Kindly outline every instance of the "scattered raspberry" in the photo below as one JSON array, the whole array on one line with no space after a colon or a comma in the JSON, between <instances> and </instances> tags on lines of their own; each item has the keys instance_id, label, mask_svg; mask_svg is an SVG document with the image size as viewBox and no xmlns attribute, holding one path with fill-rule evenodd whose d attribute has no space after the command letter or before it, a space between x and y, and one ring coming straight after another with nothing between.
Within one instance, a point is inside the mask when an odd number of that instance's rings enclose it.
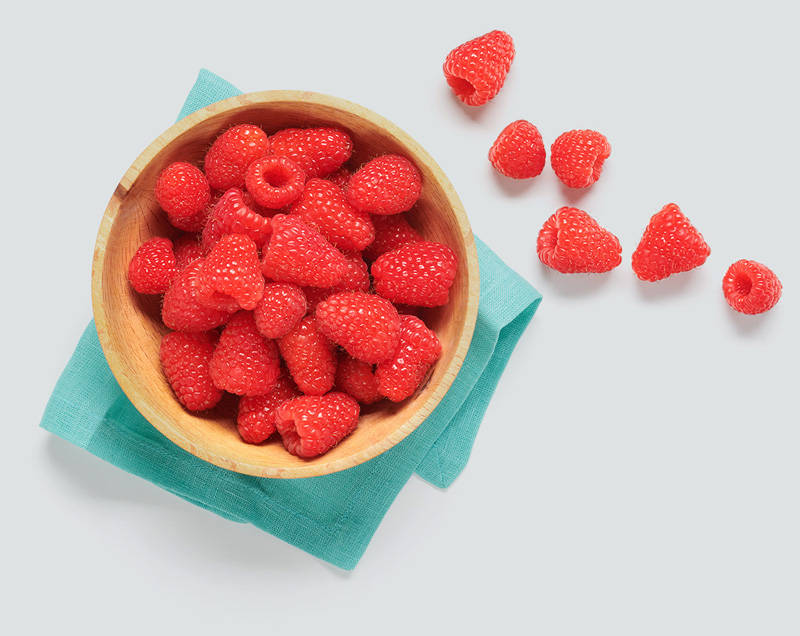
<instances>
[{"instance_id":1,"label":"scattered raspberry","mask_svg":"<svg viewBox=\"0 0 800 636\"><path fill-rule=\"evenodd\" d=\"M389 301L376 295L362 292L342 292L333 295L318 304L315 315L319 330L334 342L342 347L354 357L372 364L380 362L390 356L397 345L399 334L400 320L397 311Z\"/></svg>"},{"instance_id":2,"label":"scattered raspberry","mask_svg":"<svg viewBox=\"0 0 800 636\"><path fill-rule=\"evenodd\" d=\"M204 164L204 169L209 185L216 190L225 191L233 187L242 188L245 183L245 176L248 168L252 162L267 155L270 150L269 140L265 132L255 125L243 124L231 128L219 135L205 155Z\"/></svg>"},{"instance_id":3,"label":"scattered raspberry","mask_svg":"<svg viewBox=\"0 0 800 636\"><path fill-rule=\"evenodd\" d=\"M722 286L725 299L732 308L741 313L752 315L764 313L772 308L780 299L782 292L782 284L774 272L764 265L755 261L742 259L732 264L728 269L724 277Z\"/></svg>"},{"instance_id":4,"label":"scattered raspberry","mask_svg":"<svg viewBox=\"0 0 800 636\"><path fill-rule=\"evenodd\" d=\"M465 43L452 50L447 56L443 66L444 75L448 84L458 98L467 105L474 106L484 105L498 94L504 83L514 58L515 52L513 41L510 35L500 30L495 30Z\"/></svg>"},{"instance_id":5,"label":"scattered raspberry","mask_svg":"<svg viewBox=\"0 0 800 636\"><path fill-rule=\"evenodd\" d=\"M272 219L273 232L263 248L262 271L266 278L279 282L291 282L301 286L331 287L341 282L347 268L347 263L343 254L329 243L324 237L296 216L277 214Z\"/></svg>"},{"instance_id":6,"label":"scattered raspberry","mask_svg":"<svg viewBox=\"0 0 800 636\"><path fill-rule=\"evenodd\" d=\"M263 295L254 310L254 319L259 330L264 337L275 339L282 337L300 321L306 313L307 305L305 295L299 286L291 283L284 283L270 282L265 285Z\"/></svg>"},{"instance_id":7,"label":"scattered raspberry","mask_svg":"<svg viewBox=\"0 0 800 636\"><path fill-rule=\"evenodd\" d=\"M443 244L430 241L423 241L406 245L380 256L372 265L371 269L376 293L392 302L429 307L444 305L448 302L450 289L457 271L457 257L451 248Z\"/></svg>"},{"instance_id":8,"label":"scattered raspberry","mask_svg":"<svg viewBox=\"0 0 800 636\"><path fill-rule=\"evenodd\" d=\"M342 130L329 127L314 127L310 128L291 128L280 130L270 137L271 148L274 155L287 157L303 171L307 179L325 177L341 167L352 155L353 145L349 135Z\"/></svg>"},{"instance_id":9,"label":"scattered raspberry","mask_svg":"<svg viewBox=\"0 0 800 636\"><path fill-rule=\"evenodd\" d=\"M214 385L223 390L239 395L262 395L271 391L280 375L280 360L277 347L273 340L265 339L258 331L251 312L241 311L231 317L223 330L210 362L210 371Z\"/></svg>"},{"instance_id":10,"label":"scattered raspberry","mask_svg":"<svg viewBox=\"0 0 800 636\"><path fill-rule=\"evenodd\" d=\"M271 232L271 225L270 218L262 215L252 209L246 204L244 192L237 188L231 188L224 193L214 207L213 218L221 234L244 234L254 241L257 246L263 246Z\"/></svg>"},{"instance_id":11,"label":"scattered raspberry","mask_svg":"<svg viewBox=\"0 0 800 636\"><path fill-rule=\"evenodd\" d=\"M239 434L246 443L258 444L266 440L276 431L275 412L281 404L300 395L299 391L290 378L282 375L277 380L272 390L267 394L255 396L242 396L238 401L237 426Z\"/></svg>"},{"instance_id":12,"label":"scattered raspberry","mask_svg":"<svg viewBox=\"0 0 800 636\"><path fill-rule=\"evenodd\" d=\"M360 410L358 403L351 397L341 392L333 392L320 396L301 396L283 403L276 411L276 424L287 450L292 454L302 458L310 458L320 455L333 447L357 427Z\"/></svg>"},{"instance_id":13,"label":"scattered raspberry","mask_svg":"<svg viewBox=\"0 0 800 636\"><path fill-rule=\"evenodd\" d=\"M654 282L668 277L673 274L687 271L702 265L710 254L710 249L701 235L676 204L670 203L652 217L638 246L632 256L632 268L639 279Z\"/></svg>"},{"instance_id":14,"label":"scattered raspberry","mask_svg":"<svg viewBox=\"0 0 800 636\"><path fill-rule=\"evenodd\" d=\"M403 213L392 215L373 215L372 220L375 231L375 239L361 252L367 260L374 261L382 254L396 249L404 245L424 240L421 234L412 227Z\"/></svg>"},{"instance_id":15,"label":"scattered raspberry","mask_svg":"<svg viewBox=\"0 0 800 636\"><path fill-rule=\"evenodd\" d=\"M328 180L340 187L344 191L346 190L352 175L351 171L345 167L341 167L325 177Z\"/></svg>"},{"instance_id":16,"label":"scattered raspberry","mask_svg":"<svg viewBox=\"0 0 800 636\"><path fill-rule=\"evenodd\" d=\"M373 159L365 164L351 177L347 190L347 198L356 209L374 214L395 214L409 210L419 198L421 191L421 176L415 165L405 157L393 154L387 154Z\"/></svg>"},{"instance_id":17,"label":"scattered raspberry","mask_svg":"<svg viewBox=\"0 0 800 636\"><path fill-rule=\"evenodd\" d=\"M527 179L535 177L542 173L546 162L546 153L543 141L540 133L536 126L525 120L518 120L505 127L495 141L489 152L489 160L493 167L502 174L513 179Z\"/></svg>"},{"instance_id":18,"label":"scattered raspberry","mask_svg":"<svg viewBox=\"0 0 800 636\"><path fill-rule=\"evenodd\" d=\"M600 178L604 162L610 155L611 148L606 138L601 133L590 130L572 130L559 136L551 146L551 165L558 178L567 186L571 188L582 188L590 186Z\"/></svg>"},{"instance_id":19,"label":"scattered raspberry","mask_svg":"<svg viewBox=\"0 0 800 636\"><path fill-rule=\"evenodd\" d=\"M303 191L306 177L302 170L288 158L280 156L266 156L253 162L249 167L246 174L245 187L259 205L272 209L282 208L297 200Z\"/></svg>"},{"instance_id":20,"label":"scattered raspberry","mask_svg":"<svg viewBox=\"0 0 800 636\"><path fill-rule=\"evenodd\" d=\"M279 350L292 378L303 393L310 395L321 395L330 391L334 384L337 365L337 357L335 345L319 330L314 316L307 316L278 341Z\"/></svg>"},{"instance_id":21,"label":"scattered raspberry","mask_svg":"<svg viewBox=\"0 0 800 636\"><path fill-rule=\"evenodd\" d=\"M160 347L160 361L167 380L181 404L191 411L202 411L213 408L221 399L223 392L216 388L211 379L209 365L216 344L216 335L211 332L188 333L180 332L172 332L163 336Z\"/></svg>"},{"instance_id":22,"label":"scattered raspberry","mask_svg":"<svg viewBox=\"0 0 800 636\"><path fill-rule=\"evenodd\" d=\"M138 249L129 263L128 274L128 279L132 287L138 292L144 294L160 294L166 292L178 274L172 241L162 237L154 237L144 242Z\"/></svg>"},{"instance_id":23,"label":"scattered raspberry","mask_svg":"<svg viewBox=\"0 0 800 636\"><path fill-rule=\"evenodd\" d=\"M562 273L600 273L610 271L621 263L621 245L616 236L602 227L588 214L580 209L569 207L562 207L547 220L539 232L537 240L537 253L542 263Z\"/></svg>"},{"instance_id":24,"label":"scattered raspberry","mask_svg":"<svg viewBox=\"0 0 800 636\"><path fill-rule=\"evenodd\" d=\"M180 161L171 164L160 173L155 184L155 195L159 204L166 213L171 222L185 220L205 210L210 200L210 189L208 181L199 168L186 162Z\"/></svg>"},{"instance_id":25,"label":"scattered raspberry","mask_svg":"<svg viewBox=\"0 0 800 636\"><path fill-rule=\"evenodd\" d=\"M253 310L262 298L265 283L261 270L257 247L250 238L242 234L229 234L224 236L216 243L200 269L195 282L197 301L208 307L232 313L240 309Z\"/></svg>"},{"instance_id":26,"label":"scattered raspberry","mask_svg":"<svg viewBox=\"0 0 800 636\"><path fill-rule=\"evenodd\" d=\"M195 287L195 280L205 259L197 259L180 272L164 296L162 307L162 320L165 326L176 331L197 332L210 330L225 324L231 315L227 312L208 308L198 302Z\"/></svg>"},{"instance_id":27,"label":"scattered raspberry","mask_svg":"<svg viewBox=\"0 0 800 636\"><path fill-rule=\"evenodd\" d=\"M181 271L194 261L200 258L204 255L199 236L191 233L187 233L178 238L174 243L174 252L177 270Z\"/></svg>"},{"instance_id":28,"label":"scattered raspberry","mask_svg":"<svg viewBox=\"0 0 800 636\"><path fill-rule=\"evenodd\" d=\"M344 192L335 184L325 179L313 178L306 182L304 191L299 198L291 205L290 212L298 216L310 226L316 229L333 245L343 251L360 251L372 242L375 236L375 231L369 214L355 209L348 201Z\"/></svg>"},{"instance_id":29,"label":"scattered raspberry","mask_svg":"<svg viewBox=\"0 0 800 636\"><path fill-rule=\"evenodd\" d=\"M399 344L393 355L388 359L378 364L375 374L381 394L396 402L400 401L412 395L420 385L431 366L441 355L441 344L434 332L427 328L422 320L413 315L404 315L400 317L401 325Z\"/></svg>"},{"instance_id":30,"label":"scattered raspberry","mask_svg":"<svg viewBox=\"0 0 800 636\"><path fill-rule=\"evenodd\" d=\"M339 356L335 385L336 389L349 395L361 404L368 405L380 401L383 397L378 390L378 382L375 376L373 365L359 360L342 351Z\"/></svg>"}]
</instances>

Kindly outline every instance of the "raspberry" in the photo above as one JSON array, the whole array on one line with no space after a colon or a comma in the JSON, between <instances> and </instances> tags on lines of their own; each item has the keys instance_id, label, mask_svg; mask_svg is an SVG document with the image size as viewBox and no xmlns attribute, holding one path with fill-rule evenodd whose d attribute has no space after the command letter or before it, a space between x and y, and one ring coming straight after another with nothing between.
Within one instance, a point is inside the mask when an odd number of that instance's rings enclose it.
<instances>
[{"instance_id":1,"label":"raspberry","mask_svg":"<svg viewBox=\"0 0 800 636\"><path fill-rule=\"evenodd\" d=\"M210 202L206 207L190 217L168 217L170 224L176 228L188 232L201 232L206 223L208 218L213 210L213 206Z\"/></svg>"},{"instance_id":2,"label":"raspberry","mask_svg":"<svg viewBox=\"0 0 800 636\"><path fill-rule=\"evenodd\" d=\"M215 347L216 335L211 332L188 333L180 332L171 332L162 337L159 356L163 371L179 402L190 411L201 411L213 408L221 399L223 392L215 387L211 379L209 364Z\"/></svg>"},{"instance_id":3,"label":"raspberry","mask_svg":"<svg viewBox=\"0 0 800 636\"><path fill-rule=\"evenodd\" d=\"M742 259L732 264L725 273L722 286L725 299L732 308L741 313L752 315L764 313L772 308L780 299L782 292L782 284L774 272L764 265L755 261Z\"/></svg>"},{"instance_id":4,"label":"raspberry","mask_svg":"<svg viewBox=\"0 0 800 636\"><path fill-rule=\"evenodd\" d=\"M306 315L307 304L305 296L300 287L291 283L284 283L270 282L265 285L263 295L254 310L254 319L259 330L264 337L275 339L282 337Z\"/></svg>"},{"instance_id":5,"label":"raspberry","mask_svg":"<svg viewBox=\"0 0 800 636\"><path fill-rule=\"evenodd\" d=\"M258 331L251 312L241 311L231 317L223 330L210 362L210 371L214 385L223 390L239 395L263 395L272 390L280 374L280 360L276 344L273 340L265 339Z\"/></svg>"},{"instance_id":6,"label":"raspberry","mask_svg":"<svg viewBox=\"0 0 800 636\"><path fill-rule=\"evenodd\" d=\"M361 291L366 292L370 290L371 282L367 264L358 252L344 254L347 265L344 275L340 283L333 287L326 288L308 287L303 288L308 303L307 314L315 313L317 305L330 296L345 291Z\"/></svg>"},{"instance_id":7,"label":"raspberry","mask_svg":"<svg viewBox=\"0 0 800 636\"><path fill-rule=\"evenodd\" d=\"M313 316L307 316L278 341L279 350L294 381L302 392L309 395L321 395L330 391L334 384L337 365L337 356L335 346L319 329Z\"/></svg>"},{"instance_id":8,"label":"raspberry","mask_svg":"<svg viewBox=\"0 0 800 636\"><path fill-rule=\"evenodd\" d=\"M180 161L169 164L158 176L155 186L155 196L159 204L166 213L171 222L175 220L184 221L205 210L210 200L210 189L208 181L199 168L186 162Z\"/></svg>"},{"instance_id":9,"label":"raspberry","mask_svg":"<svg viewBox=\"0 0 800 636\"><path fill-rule=\"evenodd\" d=\"M676 204L670 203L652 217L644 232L643 236L632 256L632 268L639 279L654 282L668 277L673 274L688 271L703 264L710 254L710 249L701 235Z\"/></svg>"},{"instance_id":10,"label":"raspberry","mask_svg":"<svg viewBox=\"0 0 800 636\"><path fill-rule=\"evenodd\" d=\"M167 291L178 273L172 240L161 237L154 237L144 242L137 250L129 264L128 271L128 279L132 287L138 292L144 294L160 294Z\"/></svg>"},{"instance_id":11,"label":"raspberry","mask_svg":"<svg viewBox=\"0 0 800 636\"><path fill-rule=\"evenodd\" d=\"M536 126L525 120L518 120L505 127L495 141L489 152L489 160L493 167L502 174L513 179L526 179L535 177L542 173L546 162L546 153L543 141L540 133Z\"/></svg>"},{"instance_id":12,"label":"raspberry","mask_svg":"<svg viewBox=\"0 0 800 636\"><path fill-rule=\"evenodd\" d=\"M572 130L559 136L551 146L551 165L558 178L567 186L571 188L582 188L590 186L600 178L604 162L610 155L611 148L606 138L601 133L590 130Z\"/></svg>"},{"instance_id":13,"label":"raspberry","mask_svg":"<svg viewBox=\"0 0 800 636\"><path fill-rule=\"evenodd\" d=\"M238 188L231 188L224 193L214 207L213 218L221 234L245 234L254 241L257 246L262 246L271 232L271 225L270 218L263 216L250 208L246 203L244 193Z\"/></svg>"},{"instance_id":14,"label":"raspberry","mask_svg":"<svg viewBox=\"0 0 800 636\"><path fill-rule=\"evenodd\" d=\"M427 328L422 320L413 315L404 315L400 317L401 325L399 344L393 355L388 359L378 364L375 373L380 393L396 403L412 395L420 385L431 366L441 355L442 346L434 332Z\"/></svg>"},{"instance_id":15,"label":"raspberry","mask_svg":"<svg viewBox=\"0 0 800 636\"><path fill-rule=\"evenodd\" d=\"M344 348L349 354L358 359L372 364L380 362L390 356L397 345L399 335L400 319L396 309L389 301L374 294L347 291L332 295L318 304L315 314L319 330L334 342Z\"/></svg>"},{"instance_id":16,"label":"raspberry","mask_svg":"<svg viewBox=\"0 0 800 636\"><path fill-rule=\"evenodd\" d=\"M291 454L303 458L311 458L320 455L333 447L357 427L360 409L358 404L352 397L340 392L332 392L321 396L301 396L283 403L276 411L276 426L282 437L284 445Z\"/></svg>"},{"instance_id":17,"label":"raspberry","mask_svg":"<svg viewBox=\"0 0 800 636\"><path fill-rule=\"evenodd\" d=\"M237 426L239 434L245 442L255 444L261 443L271 436L276 430L275 413L278 407L286 401L299 396L299 392L290 378L282 375L277 380L272 390L268 393L256 396L243 396L239 399L237 417Z\"/></svg>"},{"instance_id":18,"label":"raspberry","mask_svg":"<svg viewBox=\"0 0 800 636\"><path fill-rule=\"evenodd\" d=\"M270 150L270 145L266 133L257 126L248 124L243 124L231 128L219 135L205 155L204 164L204 169L208 182L212 188L223 191L233 187L243 187L245 183L245 177L247 169L252 162L268 154Z\"/></svg>"},{"instance_id":19,"label":"raspberry","mask_svg":"<svg viewBox=\"0 0 800 636\"><path fill-rule=\"evenodd\" d=\"M296 216L278 214L272 218L273 232L263 248L262 265L262 273L269 279L280 282L291 282L302 286L331 287L341 282L347 268L347 263L343 254L329 243L324 237Z\"/></svg>"},{"instance_id":20,"label":"raspberry","mask_svg":"<svg viewBox=\"0 0 800 636\"><path fill-rule=\"evenodd\" d=\"M261 272L257 247L249 237L241 234L229 234L224 236L216 243L200 269L195 284L198 302L208 307L232 313L240 309L253 310L261 299L264 289L264 279Z\"/></svg>"},{"instance_id":21,"label":"raspberry","mask_svg":"<svg viewBox=\"0 0 800 636\"><path fill-rule=\"evenodd\" d=\"M371 269L376 293L392 302L429 307L444 305L449 301L449 291L457 270L457 257L451 248L440 243L429 241L423 241L406 245L380 256L372 265Z\"/></svg>"},{"instance_id":22,"label":"raspberry","mask_svg":"<svg viewBox=\"0 0 800 636\"><path fill-rule=\"evenodd\" d=\"M165 326L176 331L196 332L210 330L225 324L230 317L230 313L206 307L198 302L196 294L195 281L205 259L197 259L180 272L164 296L162 307L162 320Z\"/></svg>"},{"instance_id":23,"label":"raspberry","mask_svg":"<svg viewBox=\"0 0 800 636\"><path fill-rule=\"evenodd\" d=\"M351 178L347 190L347 198L356 209L374 214L395 214L409 210L419 198L421 190L421 176L415 165L405 157L393 154L386 154L371 160L358 169Z\"/></svg>"},{"instance_id":24,"label":"raspberry","mask_svg":"<svg viewBox=\"0 0 800 636\"><path fill-rule=\"evenodd\" d=\"M602 227L588 214L582 210L570 207L561 207L547 220L539 232L537 240L537 253L542 263L562 273L598 273L610 271L621 263L621 245L616 236Z\"/></svg>"},{"instance_id":25,"label":"raspberry","mask_svg":"<svg viewBox=\"0 0 800 636\"><path fill-rule=\"evenodd\" d=\"M198 235L187 233L178 238L174 244L174 252L177 270L181 271L194 261L200 258L204 255L199 239Z\"/></svg>"},{"instance_id":26,"label":"raspberry","mask_svg":"<svg viewBox=\"0 0 800 636\"><path fill-rule=\"evenodd\" d=\"M341 167L325 177L326 179L339 186L344 191L346 190L352 175L351 171L345 167Z\"/></svg>"},{"instance_id":27,"label":"raspberry","mask_svg":"<svg viewBox=\"0 0 800 636\"><path fill-rule=\"evenodd\" d=\"M335 385L337 390L348 394L361 404L366 405L373 404L383 398L378 389L378 382L374 373L373 365L359 360L342 351L339 356Z\"/></svg>"},{"instance_id":28,"label":"raspberry","mask_svg":"<svg viewBox=\"0 0 800 636\"><path fill-rule=\"evenodd\" d=\"M278 156L266 156L253 162L247 170L245 181L245 187L259 205L272 209L278 209L286 206L297 200L303 191L305 182L305 174L296 164L286 157Z\"/></svg>"},{"instance_id":29,"label":"raspberry","mask_svg":"<svg viewBox=\"0 0 800 636\"><path fill-rule=\"evenodd\" d=\"M412 227L403 213L392 215L373 215L372 220L375 231L375 239L361 252L367 260L373 261L383 254L407 244L424 240L420 233Z\"/></svg>"},{"instance_id":30,"label":"raspberry","mask_svg":"<svg viewBox=\"0 0 800 636\"><path fill-rule=\"evenodd\" d=\"M298 216L310 226L316 229L333 245L341 250L348 251L352 250L360 251L372 242L375 236L375 231L369 214L355 209L348 201L343 191L337 185L324 179L312 178L306 182L304 191L298 200L291 205L290 212Z\"/></svg>"},{"instance_id":31,"label":"raspberry","mask_svg":"<svg viewBox=\"0 0 800 636\"><path fill-rule=\"evenodd\" d=\"M307 179L323 177L332 173L348 160L352 154L353 144L348 134L342 130L328 127L315 127L311 128L290 128L281 130L270 136L270 142L273 154L286 157L298 165L305 175Z\"/></svg>"},{"instance_id":32,"label":"raspberry","mask_svg":"<svg viewBox=\"0 0 800 636\"><path fill-rule=\"evenodd\" d=\"M452 50L447 56L443 66L444 75L448 84L458 98L467 105L474 106L484 105L498 94L504 83L516 53L511 35L499 30L495 30L465 43Z\"/></svg>"}]
</instances>

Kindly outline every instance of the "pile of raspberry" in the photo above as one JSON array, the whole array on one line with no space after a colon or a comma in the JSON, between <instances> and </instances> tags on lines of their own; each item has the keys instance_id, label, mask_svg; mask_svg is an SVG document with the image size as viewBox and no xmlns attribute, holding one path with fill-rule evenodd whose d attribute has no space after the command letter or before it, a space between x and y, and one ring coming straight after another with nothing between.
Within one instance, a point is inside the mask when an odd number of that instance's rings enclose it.
<instances>
[{"instance_id":1,"label":"pile of raspberry","mask_svg":"<svg viewBox=\"0 0 800 636\"><path fill-rule=\"evenodd\" d=\"M243 441L258 445L277 433L288 452L300 458L316 457L333 447L357 427L362 406L385 400L399 402L413 396L442 352L441 342L420 316L422 308L446 305L458 265L454 251L447 245L425 239L405 217L419 199L422 182L418 168L407 158L393 153L379 156L354 169L347 166L354 148L347 131L329 127L287 128L269 135L257 125L243 124L226 129L213 141L200 166L177 160L159 173L154 195L178 235L150 238L139 247L129 264L128 279L137 293L163 295L161 316L170 331L161 341L160 358L164 374L181 404L192 413L214 408L226 392L238 396L237 427Z\"/></svg>"},{"instance_id":2,"label":"pile of raspberry","mask_svg":"<svg viewBox=\"0 0 800 636\"><path fill-rule=\"evenodd\" d=\"M559 209L545 221L537 237L537 253L542 263L561 273L600 273L609 271L620 265L622 249L619 240L586 212L577 208L566 206ZM675 203L669 203L651 217L631 258L631 269L640 280L654 282L703 265L710 254L710 249L703 237ZM495 97L503 86L515 56L514 40L505 31L495 30L461 44L447 55L443 67L445 78L456 97L468 107L483 106ZM604 163L611 153L611 147L605 136L595 130L572 130L557 136L550 149L550 164L557 178L568 188L588 188L600 179ZM547 163L544 141L537 127L527 120L517 120L507 125L499 134L489 150L489 161L498 172L511 179L530 179L541 175ZM745 314L761 314L771 309L781 297L782 285L773 271L757 261L743 259L731 264L722 278L723 297L734 310Z\"/></svg>"}]
</instances>

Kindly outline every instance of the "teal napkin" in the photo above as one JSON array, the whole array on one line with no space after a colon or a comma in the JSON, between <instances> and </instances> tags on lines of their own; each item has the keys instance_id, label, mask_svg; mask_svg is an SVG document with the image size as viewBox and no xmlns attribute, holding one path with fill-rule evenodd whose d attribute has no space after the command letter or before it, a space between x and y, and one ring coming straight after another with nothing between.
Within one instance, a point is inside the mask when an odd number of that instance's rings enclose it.
<instances>
[{"instance_id":1,"label":"teal napkin","mask_svg":"<svg viewBox=\"0 0 800 636\"><path fill-rule=\"evenodd\" d=\"M283 480L243 475L206 463L172 443L142 417L119 387L104 357L93 321L86 328L44 411L41 427L115 465L227 519L253 525L341 569L354 569L392 502L414 473L442 489L450 485L467 463L482 418L512 352L539 305L542 296L477 238L481 285L478 317L471 345L458 376L438 406L412 434L385 453L356 467L323 477ZM202 70L181 112L181 118L197 109L239 93L236 88L210 72Z\"/></svg>"}]
</instances>

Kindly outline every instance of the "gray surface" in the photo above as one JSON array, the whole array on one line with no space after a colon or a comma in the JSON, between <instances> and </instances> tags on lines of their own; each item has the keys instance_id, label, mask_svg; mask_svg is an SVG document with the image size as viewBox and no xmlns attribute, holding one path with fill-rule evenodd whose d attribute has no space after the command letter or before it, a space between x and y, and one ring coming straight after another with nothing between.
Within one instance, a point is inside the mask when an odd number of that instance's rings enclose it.
<instances>
[{"instance_id":1,"label":"gray surface","mask_svg":"<svg viewBox=\"0 0 800 636\"><path fill-rule=\"evenodd\" d=\"M378 20L375 4L335 3L295 5L139 3L131 14L95 2L15 6L1 42L6 85L3 178L5 231L3 251L6 433L3 474L9 511L2 532L4 578L14 584L4 618L38 633L72 624L86 633L202 633L295 628L291 633L464 632L563 634L796 634L800 534L797 406L798 268L796 263L798 146L795 16L787 3L676 2L653 10L640 3L491 3L471 11L428 2L394 5ZM91 314L89 287L92 250L102 212L119 178L145 146L171 124L202 66L245 90L308 89L344 97L381 113L415 137L450 175L478 235L544 294L545 300L500 383L466 471L446 493L413 478L389 512L357 570L345 574L251 527L226 522L37 429L48 396ZM592 127L608 135L613 151L600 181L586 193L565 191L550 170L529 183L512 182L494 174L485 157L501 127L520 117L538 125L548 146L561 131ZM547 216L566 203L586 209L622 240L624 264L609 275L567 277L544 270L535 256L535 236ZM648 218L670 200L679 204L708 240L713 252L705 267L654 286L637 281L628 262ZM440 67L450 48L494 28L504 28L516 39L517 59L499 97L483 109L466 109L450 97ZM759 319L740 316L727 307L720 292L722 274L738 258L760 259L780 274L786 293L776 309Z\"/></svg>"}]
</instances>

